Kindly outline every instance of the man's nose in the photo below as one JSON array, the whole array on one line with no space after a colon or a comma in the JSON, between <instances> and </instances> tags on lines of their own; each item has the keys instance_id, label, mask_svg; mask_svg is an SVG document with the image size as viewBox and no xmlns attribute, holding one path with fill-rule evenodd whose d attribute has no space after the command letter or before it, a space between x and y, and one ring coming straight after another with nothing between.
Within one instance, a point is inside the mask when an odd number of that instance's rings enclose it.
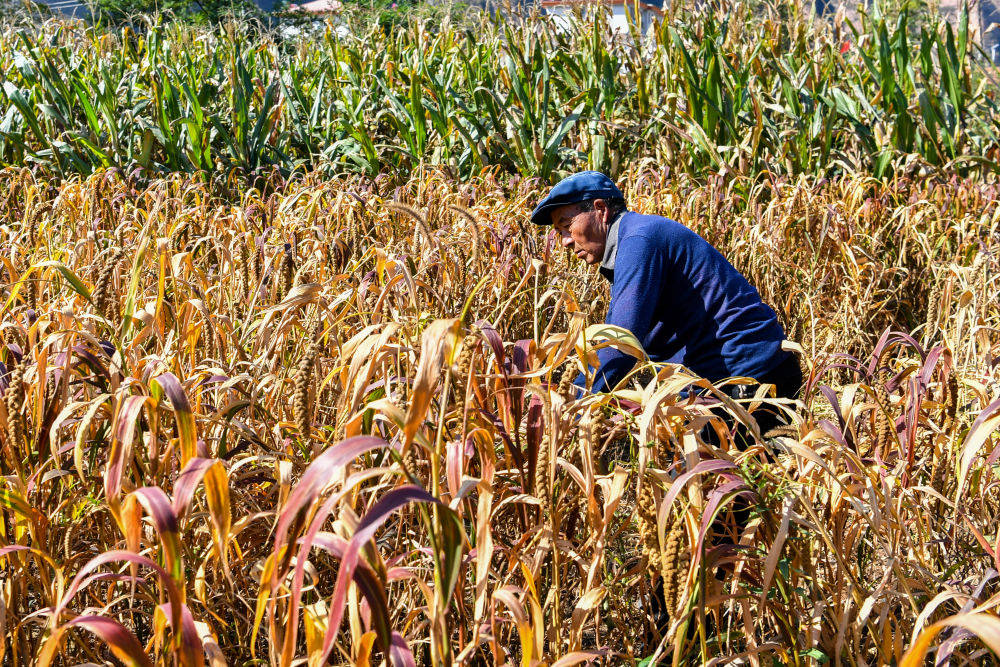
<instances>
[{"instance_id":1,"label":"man's nose","mask_svg":"<svg viewBox=\"0 0 1000 667\"><path fill-rule=\"evenodd\" d=\"M569 247L574 243L572 237L568 234L563 233L561 237L561 243L565 249Z\"/></svg>"}]
</instances>

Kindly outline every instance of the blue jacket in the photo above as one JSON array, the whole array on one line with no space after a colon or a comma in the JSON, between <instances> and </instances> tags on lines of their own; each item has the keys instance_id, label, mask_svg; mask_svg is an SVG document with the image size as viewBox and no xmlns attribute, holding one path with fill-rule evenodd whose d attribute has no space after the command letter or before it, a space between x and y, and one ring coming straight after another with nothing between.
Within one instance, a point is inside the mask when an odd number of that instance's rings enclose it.
<instances>
[{"instance_id":1,"label":"blue jacket","mask_svg":"<svg viewBox=\"0 0 1000 667\"><path fill-rule=\"evenodd\" d=\"M736 376L761 377L785 360L789 354L781 349L784 333L773 310L762 302L759 293L713 246L687 227L664 217L624 212L610 226L601 272L611 283L611 301L605 322L630 330L639 340L652 361L679 363L713 382ZM634 366L635 358L610 347L597 352L601 362L592 390L599 392L613 388Z\"/></svg>"}]
</instances>

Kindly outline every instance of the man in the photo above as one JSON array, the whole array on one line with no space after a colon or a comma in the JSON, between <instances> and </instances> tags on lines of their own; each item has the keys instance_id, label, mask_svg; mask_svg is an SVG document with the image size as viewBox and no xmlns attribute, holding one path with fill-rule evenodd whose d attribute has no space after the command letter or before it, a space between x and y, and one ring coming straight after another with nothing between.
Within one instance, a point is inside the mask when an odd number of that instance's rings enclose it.
<instances>
[{"instance_id":1,"label":"man","mask_svg":"<svg viewBox=\"0 0 1000 667\"><path fill-rule=\"evenodd\" d=\"M627 211L623 194L610 178L600 172L584 171L559 182L532 212L532 222L539 225L553 224L564 246L589 265L599 264L600 271L611 283L611 299L606 322L632 331L653 361L679 363L714 383L729 377L744 376L775 385L778 397L794 397L803 382L796 358L780 346L785 336L773 310L762 302L759 293L715 248L691 230L670 219L653 215L642 215ZM636 359L611 347L599 350L600 365L592 388L596 392L612 389L633 367ZM763 433L778 424L777 415L766 412L756 415ZM731 386L729 394L740 398L741 386Z\"/></svg>"},{"instance_id":2,"label":"man","mask_svg":"<svg viewBox=\"0 0 1000 667\"><path fill-rule=\"evenodd\" d=\"M712 382L738 376L751 377L762 383L775 384L777 397L789 398L797 394L803 380L796 359L780 346L785 336L773 310L762 302L759 293L715 248L687 227L664 217L628 212L622 192L605 174L588 170L563 179L537 206L531 216L534 224L554 226L564 246L589 265L599 264L600 271L611 283L611 301L605 322L631 330L653 361L679 363ZM612 389L633 368L636 359L611 347L598 351L600 362L592 388L596 392ZM649 608L658 633L663 634L671 622L661 578L655 584ZM754 415L763 434L780 423L777 413L761 409ZM739 525L746 525L750 507L741 502L735 504L734 518ZM742 385L732 385L728 391L733 397L744 398ZM750 436L737 428L736 441L741 447ZM714 430L705 428L704 437L714 441Z\"/></svg>"}]
</instances>

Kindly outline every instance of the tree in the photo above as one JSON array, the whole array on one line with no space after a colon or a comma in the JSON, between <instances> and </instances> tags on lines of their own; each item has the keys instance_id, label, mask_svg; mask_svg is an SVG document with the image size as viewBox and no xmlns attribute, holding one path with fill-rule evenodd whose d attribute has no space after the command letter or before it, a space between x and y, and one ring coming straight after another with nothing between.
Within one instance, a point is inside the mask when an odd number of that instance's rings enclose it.
<instances>
[{"instance_id":1,"label":"tree","mask_svg":"<svg viewBox=\"0 0 1000 667\"><path fill-rule=\"evenodd\" d=\"M137 14L154 14L160 12L170 13L178 17L196 22L213 22L234 14L238 15L255 14L259 12L259 7L250 0L97 0L97 6L103 17L114 22L128 21Z\"/></svg>"}]
</instances>

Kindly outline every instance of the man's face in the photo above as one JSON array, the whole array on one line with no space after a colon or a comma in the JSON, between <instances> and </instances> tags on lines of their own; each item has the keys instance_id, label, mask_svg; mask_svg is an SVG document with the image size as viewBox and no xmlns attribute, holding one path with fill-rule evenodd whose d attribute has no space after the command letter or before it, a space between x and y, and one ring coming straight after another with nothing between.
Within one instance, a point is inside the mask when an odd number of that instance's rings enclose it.
<instances>
[{"instance_id":1,"label":"man's face","mask_svg":"<svg viewBox=\"0 0 1000 667\"><path fill-rule=\"evenodd\" d=\"M610 211L605 200L598 199L593 202L593 211L584 211L579 203L562 206L553 210L551 214L553 226L560 238L560 243L564 248L572 250L578 258L591 265L600 263L603 258L610 221Z\"/></svg>"}]
</instances>

